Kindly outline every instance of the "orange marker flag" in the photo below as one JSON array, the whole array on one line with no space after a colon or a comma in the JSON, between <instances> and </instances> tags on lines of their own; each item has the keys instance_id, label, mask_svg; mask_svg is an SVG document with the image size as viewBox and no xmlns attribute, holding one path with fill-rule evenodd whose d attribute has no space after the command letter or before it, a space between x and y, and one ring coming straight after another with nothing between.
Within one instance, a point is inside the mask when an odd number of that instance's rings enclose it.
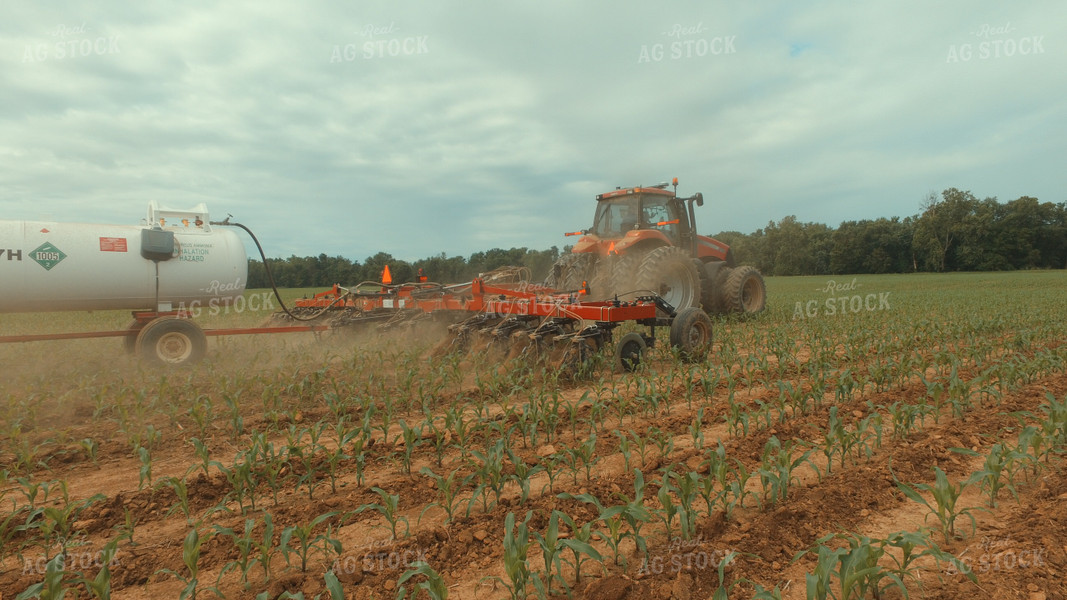
<instances>
[{"instance_id":1,"label":"orange marker flag","mask_svg":"<svg viewBox=\"0 0 1067 600\"><path fill-rule=\"evenodd\" d=\"M381 279L382 284L388 285L392 283L392 277L388 265L385 265L382 272Z\"/></svg>"}]
</instances>

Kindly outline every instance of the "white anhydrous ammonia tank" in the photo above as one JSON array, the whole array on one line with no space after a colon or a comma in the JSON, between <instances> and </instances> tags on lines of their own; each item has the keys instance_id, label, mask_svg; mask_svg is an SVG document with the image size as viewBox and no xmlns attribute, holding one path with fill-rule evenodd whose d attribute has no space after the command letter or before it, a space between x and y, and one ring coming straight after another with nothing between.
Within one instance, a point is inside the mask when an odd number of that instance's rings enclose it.
<instances>
[{"instance_id":1,"label":"white anhydrous ammonia tank","mask_svg":"<svg viewBox=\"0 0 1067 600\"><path fill-rule=\"evenodd\" d=\"M244 293L247 274L247 259L243 245L233 230L210 226L207 209L202 203L190 210L161 209L152 202L143 225L115 225L22 221L0 221L0 312L30 312L72 310L144 309L165 311L185 307L225 306Z\"/></svg>"}]
</instances>

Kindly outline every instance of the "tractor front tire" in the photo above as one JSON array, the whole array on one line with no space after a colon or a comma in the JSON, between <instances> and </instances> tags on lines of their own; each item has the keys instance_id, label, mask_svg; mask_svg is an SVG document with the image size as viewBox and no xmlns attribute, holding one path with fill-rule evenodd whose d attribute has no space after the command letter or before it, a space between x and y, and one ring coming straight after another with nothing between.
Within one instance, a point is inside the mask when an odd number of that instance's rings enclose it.
<instances>
[{"instance_id":1,"label":"tractor front tire","mask_svg":"<svg viewBox=\"0 0 1067 600\"><path fill-rule=\"evenodd\" d=\"M767 296L765 284L762 276L756 268L749 266L742 266L731 270L727 276L722 295L723 309L728 312L748 314L755 314L764 311Z\"/></svg>"},{"instance_id":2,"label":"tractor front tire","mask_svg":"<svg viewBox=\"0 0 1067 600\"><path fill-rule=\"evenodd\" d=\"M639 293L655 293L661 297L678 311L690 307L699 307L701 300L701 280L698 270L689 254L681 248L672 246L664 246L652 250L644 258L636 276L635 287Z\"/></svg>"}]
</instances>

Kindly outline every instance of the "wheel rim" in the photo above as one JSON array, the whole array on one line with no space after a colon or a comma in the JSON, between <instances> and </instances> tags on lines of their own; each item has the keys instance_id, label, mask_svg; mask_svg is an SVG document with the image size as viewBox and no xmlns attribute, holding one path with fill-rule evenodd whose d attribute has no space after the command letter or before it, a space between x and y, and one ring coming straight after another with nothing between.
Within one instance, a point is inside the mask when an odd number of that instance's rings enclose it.
<instances>
[{"instance_id":1,"label":"wheel rim","mask_svg":"<svg viewBox=\"0 0 1067 600\"><path fill-rule=\"evenodd\" d=\"M676 267L664 273L659 286L654 291L667 302L677 309L693 305L692 292L697 282L693 281L689 273L685 269Z\"/></svg>"},{"instance_id":2,"label":"wheel rim","mask_svg":"<svg viewBox=\"0 0 1067 600\"><path fill-rule=\"evenodd\" d=\"M642 346L642 344L634 339L622 345L619 357L623 367L628 371L633 371L640 362Z\"/></svg>"},{"instance_id":3,"label":"wheel rim","mask_svg":"<svg viewBox=\"0 0 1067 600\"><path fill-rule=\"evenodd\" d=\"M687 344L690 349L696 349L701 348L706 344L709 337L709 333L705 323L698 322L693 324L690 328L687 335Z\"/></svg>"},{"instance_id":4,"label":"wheel rim","mask_svg":"<svg viewBox=\"0 0 1067 600\"><path fill-rule=\"evenodd\" d=\"M160 337L155 346L156 354L159 359L164 362L176 364L181 363L188 359L193 353L193 347L192 340L184 334L177 332L168 332Z\"/></svg>"},{"instance_id":5,"label":"wheel rim","mask_svg":"<svg viewBox=\"0 0 1067 600\"><path fill-rule=\"evenodd\" d=\"M762 291L758 281L754 276L746 280L742 288L742 304L747 312L758 307L762 299Z\"/></svg>"}]
</instances>

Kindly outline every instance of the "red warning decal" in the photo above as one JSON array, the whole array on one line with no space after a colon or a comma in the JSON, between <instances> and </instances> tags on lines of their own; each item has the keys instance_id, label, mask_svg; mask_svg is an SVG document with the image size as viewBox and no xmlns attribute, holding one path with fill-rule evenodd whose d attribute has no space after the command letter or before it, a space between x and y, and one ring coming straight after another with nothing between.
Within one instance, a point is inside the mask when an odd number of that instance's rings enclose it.
<instances>
[{"instance_id":1,"label":"red warning decal","mask_svg":"<svg viewBox=\"0 0 1067 600\"><path fill-rule=\"evenodd\" d=\"M127 252L127 238L103 237L99 237L100 251L107 252Z\"/></svg>"}]
</instances>

